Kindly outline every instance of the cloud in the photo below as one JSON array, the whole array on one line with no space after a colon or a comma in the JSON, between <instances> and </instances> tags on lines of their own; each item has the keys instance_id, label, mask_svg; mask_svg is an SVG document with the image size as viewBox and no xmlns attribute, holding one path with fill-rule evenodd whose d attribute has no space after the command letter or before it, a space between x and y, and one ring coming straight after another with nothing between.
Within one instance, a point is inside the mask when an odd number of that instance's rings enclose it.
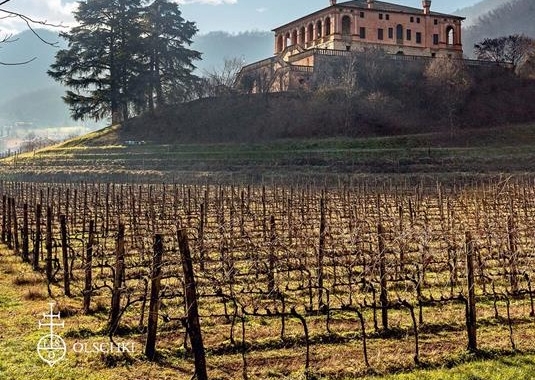
<instances>
[{"instance_id":1,"label":"cloud","mask_svg":"<svg viewBox=\"0 0 535 380\"><path fill-rule=\"evenodd\" d=\"M257 7L256 12L261 13L263 13L267 11L269 9L265 7L260 7L262 8L258 8Z\"/></svg>"},{"instance_id":2,"label":"cloud","mask_svg":"<svg viewBox=\"0 0 535 380\"><path fill-rule=\"evenodd\" d=\"M77 9L78 3L74 1L62 0L18 0L14 2L9 2L2 6L2 9L13 12L22 14L33 20L56 25L72 26L74 22L73 12ZM5 34L16 33L28 28L23 21L16 17L0 18L0 33ZM37 28L46 27L36 23L31 26ZM0 17L6 14L0 11Z\"/></svg>"}]
</instances>

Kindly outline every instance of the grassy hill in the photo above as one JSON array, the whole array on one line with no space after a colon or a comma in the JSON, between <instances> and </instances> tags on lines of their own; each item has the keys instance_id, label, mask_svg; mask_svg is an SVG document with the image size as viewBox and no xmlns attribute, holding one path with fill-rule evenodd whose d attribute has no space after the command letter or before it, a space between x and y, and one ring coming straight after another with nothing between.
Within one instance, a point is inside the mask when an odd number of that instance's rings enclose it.
<instances>
[{"instance_id":1,"label":"grassy hill","mask_svg":"<svg viewBox=\"0 0 535 380\"><path fill-rule=\"evenodd\" d=\"M531 173L535 164L535 109L531 100L535 98L535 87L532 80L518 78L511 71L493 67L484 70L478 67L470 69L471 86L450 119L447 112L449 105L442 96L445 90L431 85L420 70L395 71L391 81L388 73L378 90L369 90L362 85L348 108L348 99L340 88L273 94L233 95L201 99L189 103L164 107L153 113L132 119L119 126L114 126L51 148L3 160L0 171L4 179L52 181L75 180L177 182L252 182L275 181L331 184L356 181L366 178L412 180L447 181L515 173Z\"/></svg>"},{"instance_id":2,"label":"grassy hill","mask_svg":"<svg viewBox=\"0 0 535 380\"><path fill-rule=\"evenodd\" d=\"M427 181L431 184L437 181L448 182L482 179L493 176L533 173L535 165L535 122L488 129L474 129L459 131L453 136L446 132L436 132L393 136L283 139L266 142L236 143L180 143L170 144L146 141L140 145L129 145L123 139L126 132L118 127L105 129L60 145L2 160L0 173L4 179L51 181L87 181L94 180L114 182L223 182L248 183L271 182L309 183L334 185L365 180Z\"/></svg>"}]
</instances>

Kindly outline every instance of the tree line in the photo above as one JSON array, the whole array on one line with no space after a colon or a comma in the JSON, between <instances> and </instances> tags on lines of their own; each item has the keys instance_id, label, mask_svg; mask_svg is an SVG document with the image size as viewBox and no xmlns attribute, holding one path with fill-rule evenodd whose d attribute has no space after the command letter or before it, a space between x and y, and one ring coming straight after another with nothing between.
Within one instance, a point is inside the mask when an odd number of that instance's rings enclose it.
<instances>
[{"instance_id":1,"label":"tree line","mask_svg":"<svg viewBox=\"0 0 535 380\"><path fill-rule=\"evenodd\" d=\"M59 51L48 73L54 79L70 88L63 98L70 108L72 117L77 121L89 118L98 120L111 116L113 124L166 104L188 100L189 94L197 79L193 73L195 60L201 59L201 53L189 48L197 31L195 23L184 20L178 5L168 0L155 0L148 3L141 0L89 0L81 2L74 14L77 25L69 31L59 34L68 41L68 47Z\"/></svg>"}]
</instances>

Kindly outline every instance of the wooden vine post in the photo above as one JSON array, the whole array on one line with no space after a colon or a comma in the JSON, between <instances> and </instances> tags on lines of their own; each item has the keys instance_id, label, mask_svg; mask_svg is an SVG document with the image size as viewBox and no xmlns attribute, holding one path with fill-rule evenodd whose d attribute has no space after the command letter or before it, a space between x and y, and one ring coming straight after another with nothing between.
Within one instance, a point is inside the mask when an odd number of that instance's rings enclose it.
<instances>
[{"instance_id":1,"label":"wooden vine post","mask_svg":"<svg viewBox=\"0 0 535 380\"><path fill-rule=\"evenodd\" d=\"M13 227L14 247L14 251L16 255L20 254L19 238L18 227L18 222L16 210L16 205L15 198L11 198L12 204L12 209Z\"/></svg>"},{"instance_id":2,"label":"wooden vine post","mask_svg":"<svg viewBox=\"0 0 535 380\"><path fill-rule=\"evenodd\" d=\"M70 275L69 266L68 247L67 226L66 215L60 215L60 223L61 239L62 253L62 257L64 276L64 293L67 297L71 297L70 284Z\"/></svg>"},{"instance_id":3,"label":"wooden vine post","mask_svg":"<svg viewBox=\"0 0 535 380\"><path fill-rule=\"evenodd\" d=\"M41 219L42 207L39 203L36 207L36 224L35 239L33 249L33 263L32 261L33 270L37 271L39 268L39 257L40 253L41 235Z\"/></svg>"},{"instance_id":4,"label":"wooden vine post","mask_svg":"<svg viewBox=\"0 0 535 380\"><path fill-rule=\"evenodd\" d=\"M109 332L110 336L113 335L118 326L120 314L122 289L121 288L124 276L125 265L124 260L125 250L124 245L125 229L124 224L120 223L119 224L118 234L116 244L116 249L115 256L116 254L115 273L113 285L111 305L109 327Z\"/></svg>"},{"instance_id":5,"label":"wooden vine post","mask_svg":"<svg viewBox=\"0 0 535 380\"><path fill-rule=\"evenodd\" d=\"M7 237L6 235L7 241L7 245L9 249L13 249L12 240L12 198L8 196L7 201Z\"/></svg>"},{"instance_id":6,"label":"wooden vine post","mask_svg":"<svg viewBox=\"0 0 535 380\"><path fill-rule=\"evenodd\" d=\"M91 297L92 287L92 268L93 252L94 234L93 236L94 228L94 221L91 219L89 222L89 236L87 245L86 250L85 271L85 279L83 295L84 295L84 314L89 314L90 312Z\"/></svg>"},{"instance_id":7,"label":"wooden vine post","mask_svg":"<svg viewBox=\"0 0 535 380\"><path fill-rule=\"evenodd\" d=\"M24 262L29 262L29 237L28 214L28 204L24 202L23 209L23 219L22 242L22 258Z\"/></svg>"},{"instance_id":8,"label":"wooden vine post","mask_svg":"<svg viewBox=\"0 0 535 380\"><path fill-rule=\"evenodd\" d=\"M145 350L145 354L150 360L154 360L156 356L156 349L155 351L158 321L159 305L159 297L161 286L161 271L163 251L163 240L162 235L156 233L154 241L154 251L152 267L151 286L148 323L148 330Z\"/></svg>"},{"instance_id":9,"label":"wooden vine post","mask_svg":"<svg viewBox=\"0 0 535 380\"><path fill-rule=\"evenodd\" d=\"M384 330L388 330L388 298L387 287L386 262L386 255L384 237L384 228L381 223L378 226L378 244L379 254L380 286L380 299L381 309L382 325Z\"/></svg>"},{"instance_id":10,"label":"wooden vine post","mask_svg":"<svg viewBox=\"0 0 535 380\"><path fill-rule=\"evenodd\" d=\"M2 243L6 243L6 228L7 216L6 212L7 208L7 196L4 194L2 197L2 224L1 239Z\"/></svg>"},{"instance_id":11,"label":"wooden vine post","mask_svg":"<svg viewBox=\"0 0 535 380\"><path fill-rule=\"evenodd\" d=\"M47 280L49 285L53 282L53 268L52 245L52 210L50 206L47 206L46 217L46 231L45 238L46 260L46 274Z\"/></svg>"},{"instance_id":12,"label":"wooden vine post","mask_svg":"<svg viewBox=\"0 0 535 380\"><path fill-rule=\"evenodd\" d=\"M198 380L207 380L205 352L199 319L196 286L192 260L187 235L184 229L178 228L177 235L184 276L185 290L185 303L187 312L186 321L186 326L192 347L195 363L195 378Z\"/></svg>"},{"instance_id":13,"label":"wooden vine post","mask_svg":"<svg viewBox=\"0 0 535 380\"><path fill-rule=\"evenodd\" d=\"M274 294L275 288L275 275L274 275L276 259L275 250L276 239L276 235L275 216L271 214L270 221L270 240L269 244L268 277L268 293Z\"/></svg>"},{"instance_id":14,"label":"wooden vine post","mask_svg":"<svg viewBox=\"0 0 535 380\"><path fill-rule=\"evenodd\" d=\"M318 310L321 310L324 305L323 300L323 279L324 281L323 265L325 253L325 238L326 228L325 205L325 195L323 190L321 194L320 205L320 218L319 241L317 261L317 276L318 298Z\"/></svg>"},{"instance_id":15,"label":"wooden vine post","mask_svg":"<svg viewBox=\"0 0 535 380\"><path fill-rule=\"evenodd\" d=\"M477 351L477 342L476 335L477 329L476 325L477 321L476 314L475 288L474 273L474 242L471 234L468 230L465 237L466 243L467 276L468 288L467 315L466 319L468 338L468 350L473 352Z\"/></svg>"}]
</instances>

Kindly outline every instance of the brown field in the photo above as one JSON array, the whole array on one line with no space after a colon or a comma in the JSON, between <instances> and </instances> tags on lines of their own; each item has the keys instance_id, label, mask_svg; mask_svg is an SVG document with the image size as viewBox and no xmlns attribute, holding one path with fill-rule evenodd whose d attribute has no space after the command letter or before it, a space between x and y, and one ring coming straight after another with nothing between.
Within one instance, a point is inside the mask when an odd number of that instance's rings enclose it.
<instances>
[{"instance_id":1,"label":"brown field","mask_svg":"<svg viewBox=\"0 0 535 380\"><path fill-rule=\"evenodd\" d=\"M185 230L192 253L202 334L210 379L320 378L343 379L410 371L416 368L448 367L475 359L535 351L534 306L531 280L535 266L535 189L532 178L512 178L501 181L443 187L376 186L368 183L325 189L311 187L82 184L55 184L3 183L2 241L9 247L0 254L2 286L14 289L21 304L29 305L35 318L19 333L38 335L36 324L51 299L67 325L61 333L69 345L80 342L131 340L137 343L136 353L108 354L82 359L70 352L66 360L111 379L106 371L113 367L115 377L132 370L133 378L191 378L194 370L191 340L186 339L185 279L176 231ZM156 234L164 239L155 364L143 355L147 332ZM472 258L477 324L477 350L467 351L468 258ZM118 327L110 334L113 295L119 299ZM124 273L116 264L124 244ZM85 280L88 268L93 270L89 288ZM72 296L64 295L67 278ZM84 298L92 303L84 315ZM92 261L88 264L88 248L92 248ZM42 209L37 227L37 205ZM61 235L62 214L66 233ZM40 247L35 271L35 251Z\"/></svg>"}]
</instances>

